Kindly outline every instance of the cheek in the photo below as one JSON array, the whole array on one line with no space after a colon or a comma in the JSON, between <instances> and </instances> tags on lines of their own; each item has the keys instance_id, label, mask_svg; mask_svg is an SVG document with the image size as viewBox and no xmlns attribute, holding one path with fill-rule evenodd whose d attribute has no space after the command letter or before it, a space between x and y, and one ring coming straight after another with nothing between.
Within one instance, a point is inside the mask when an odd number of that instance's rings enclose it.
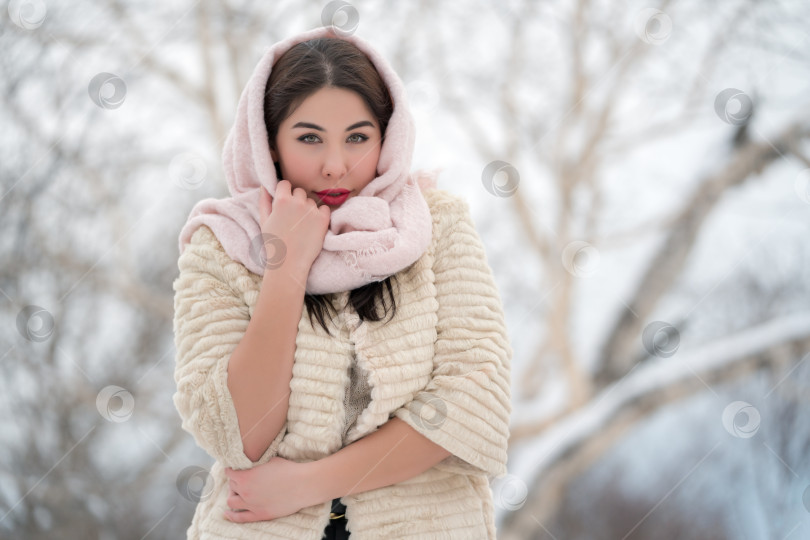
<instances>
[{"instance_id":1,"label":"cheek","mask_svg":"<svg viewBox=\"0 0 810 540\"><path fill-rule=\"evenodd\" d=\"M376 172L379 159L380 151L378 147L376 150L366 154L366 153L361 154L356 165L357 170L363 173L364 176L369 176L373 177L376 176Z\"/></svg>"},{"instance_id":2,"label":"cheek","mask_svg":"<svg viewBox=\"0 0 810 540\"><path fill-rule=\"evenodd\" d=\"M286 149L287 151L282 154L281 161L287 176L294 178L298 177L303 178L307 177L311 174L314 167L314 161L308 157L305 153L293 147Z\"/></svg>"}]
</instances>

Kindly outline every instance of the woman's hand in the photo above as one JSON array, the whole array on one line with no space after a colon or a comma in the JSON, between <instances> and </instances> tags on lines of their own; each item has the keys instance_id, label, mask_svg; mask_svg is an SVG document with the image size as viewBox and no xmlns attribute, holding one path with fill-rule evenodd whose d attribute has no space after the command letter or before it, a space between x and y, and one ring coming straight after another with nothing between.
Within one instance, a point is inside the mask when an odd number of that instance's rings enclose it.
<instances>
[{"instance_id":1,"label":"woman's hand","mask_svg":"<svg viewBox=\"0 0 810 540\"><path fill-rule=\"evenodd\" d=\"M225 512L224 518L237 523L270 520L295 513L304 508L323 501L318 500L316 479L306 477L307 463L299 463L276 456L272 458L266 463L247 470L237 470L226 468L225 473L229 481L230 496L227 500L229 511Z\"/></svg>"},{"instance_id":2,"label":"woman's hand","mask_svg":"<svg viewBox=\"0 0 810 540\"><path fill-rule=\"evenodd\" d=\"M326 205L318 206L315 201L307 197L306 192L301 188L292 189L291 183L287 180L279 180L276 187L275 196L271 197L265 188L260 188L259 214L262 233L266 235L265 246L269 252L278 253L279 246L274 244L279 237L283 243L284 255L285 259L292 258L294 263L303 267L308 271L314 261L321 252L331 216L331 209Z\"/></svg>"}]
</instances>

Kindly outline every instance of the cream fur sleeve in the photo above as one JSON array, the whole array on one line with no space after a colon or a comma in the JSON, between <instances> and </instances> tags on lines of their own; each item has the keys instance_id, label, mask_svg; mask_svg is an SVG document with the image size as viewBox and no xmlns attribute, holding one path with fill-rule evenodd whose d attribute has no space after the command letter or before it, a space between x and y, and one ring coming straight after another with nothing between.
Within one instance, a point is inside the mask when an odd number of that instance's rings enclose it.
<instances>
[{"instance_id":1,"label":"cream fur sleeve","mask_svg":"<svg viewBox=\"0 0 810 540\"><path fill-rule=\"evenodd\" d=\"M502 303L480 238L470 215L468 204L461 198L442 207L436 215L443 223L436 229L443 232L437 241L433 267L439 305L437 335L432 377L425 389L414 396L413 400L392 413L429 439L453 454L440 465L453 468L473 466L485 472L491 478L506 473L507 445L509 435L510 397L510 371L512 352L505 325Z\"/></svg>"},{"instance_id":2,"label":"cream fur sleeve","mask_svg":"<svg viewBox=\"0 0 810 540\"><path fill-rule=\"evenodd\" d=\"M174 328L176 359L174 376L177 387L173 400L182 420L182 428L193 436L198 445L225 466L240 469L250 468L253 464L244 452L235 409L227 384L227 368L230 356L244 335L250 319L248 306L228 285L226 266L234 263L209 244L202 242L202 229L197 229L178 260L179 275L174 282ZM277 437L257 463L264 463L277 454L278 445L286 432L286 421Z\"/></svg>"}]
</instances>

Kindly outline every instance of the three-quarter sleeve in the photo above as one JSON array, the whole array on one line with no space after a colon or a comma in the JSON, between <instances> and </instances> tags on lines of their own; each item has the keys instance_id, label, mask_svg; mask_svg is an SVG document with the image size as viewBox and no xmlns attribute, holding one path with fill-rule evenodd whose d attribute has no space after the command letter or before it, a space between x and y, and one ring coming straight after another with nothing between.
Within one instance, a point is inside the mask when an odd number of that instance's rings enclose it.
<instances>
[{"instance_id":1,"label":"three-quarter sleeve","mask_svg":"<svg viewBox=\"0 0 810 540\"><path fill-rule=\"evenodd\" d=\"M172 399L182 420L181 427L192 435L199 446L225 466L241 469L250 468L253 464L245 454L235 409L227 383L227 370L230 357L246 332L250 318L248 306L228 283L224 267L223 253L217 249L216 240L211 230L202 225L194 234L178 259L179 276L173 281L174 297L174 330L176 357L174 376L177 388ZM286 431L286 421L278 435L258 462L262 464L277 454L278 446Z\"/></svg>"},{"instance_id":2,"label":"three-quarter sleeve","mask_svg":"<svg viewBox=\"0 0 810 540\"><path fill-rule=\"evenodd\" d=\"M502 304L483 245L470 215L468 204L460 198L451 203L442 205L437 214L439 222L433 268L438 305L437 337L431 381L412 400L392 413L420 433L453 454L442 462L442 466L465 469L471 465L485 472L491 478L506 473L507 449L509 435L510 397L510 371L512 352L506 329Z\"/></svg>"}]
</instances>

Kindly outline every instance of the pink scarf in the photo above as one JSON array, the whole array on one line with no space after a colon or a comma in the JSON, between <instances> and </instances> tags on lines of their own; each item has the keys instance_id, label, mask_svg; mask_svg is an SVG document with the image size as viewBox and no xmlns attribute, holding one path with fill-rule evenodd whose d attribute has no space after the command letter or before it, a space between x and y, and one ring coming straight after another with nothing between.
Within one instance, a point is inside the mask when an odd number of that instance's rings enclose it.
<instances>
[{"instance_id":1,"label":"pink scarf","mask_svg":"<svg viewBox=\"0 0 810 540\"><path fill-rule=\"evenodd\" d=\"M264 269L259 262L267 259L261 236L258 202L261 185L273 196L278 180L270 153L263 106L266 85L274 62L295 44L319 37L340 38L351 42L370 58L389 90L394 106L385 134L377 167L378 176L355 196L333 210L321 252L314 261L306 282L306 293L323 294L351 290L374 281L380 281L412 264L425 252L431 240L432 220L428 206L420 190L435 186L435 172L410 173L414 141L414 126L401 80L386 60L364 40L354 35L338 35L328 26L309 30L279 42L265 51L241 95L234 124L226 140L222 157L230 198L201 200L193 208L179 235L179 248L181 253L195 231L202 223L210 227L228 255L255 274L263 275Z\"/></svg>"}]
</instances>

